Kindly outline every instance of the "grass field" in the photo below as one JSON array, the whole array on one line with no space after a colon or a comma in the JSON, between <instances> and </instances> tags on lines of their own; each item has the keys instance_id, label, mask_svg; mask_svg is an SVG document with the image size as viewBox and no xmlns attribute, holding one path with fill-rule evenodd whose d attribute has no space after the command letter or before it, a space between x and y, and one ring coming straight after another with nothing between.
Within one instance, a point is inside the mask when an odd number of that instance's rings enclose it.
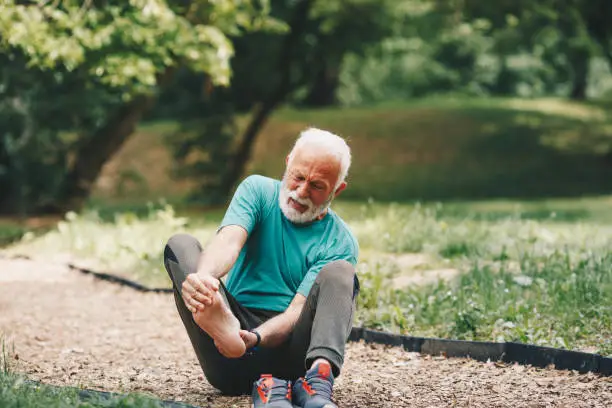
<instances>
[{"instance_id":1,"label":"grass field","mask_svg":"<svg viewBox=\"0 0 612 408\"><path fill-rule=\"evenodd\" d=\"M363 289L359 301L356 325L414 335L477 340L512 341L591 351L612 355L612 234L612 217L612 197L581 201L545 201L540 203L488 202L424 205L338 203L336 209L346 219L358 238L362 249L358 269ZM96 268L130 277L152 286L169 286L169 281L162 265L162 250L166 239L177 231L189 232L205 242L212 236L221 214L215 211L204 218L178 216L170 206L151 208L149 215L143 218L130 213L117 214L113 222L104 221L96 213L70 214L55 230L40 237L28 237L6 252L53 258L55 254L69 252L82 259L93 260ZM418 273L424 277L441 269L457 271L455 279L400 285L395 284L404 276ZM406 266L401 260L417 253L425 259L417 265Z\"/></svg>"},{"instance_id":2,"label":"grass field","mask_svg":"<svg viewBox=\"0 0 612 408\"><path fill-rule=\"evenodd\" d=\"M312 110L280 109L271 119L262 131L255 145L253 157L248 166L248 174L257 173L277 177L282 174L285 157L299 131L310 125L331 130L347 138L353 149L353 164L344 198L356 200L397 201L417 201L495 199L503 198L530 199L606 194L612 192L612 124L610 104L602 103L583 104L556 100L461 99L435 98L405 103L363 108ZM167 174L172 162L163 142L164 136L171 134L176 124L167 122L143 125L118 154L105 168L94 195L94 200L121 199L124 203L141 202L143 197L154 199L161 196L175 203L188 189L190 183L173 181Z\"/></svg>"},{"instance_id":3,"label":"grass field","mask_svg":"<svg viewBox=\"0 0 612 408\"><path fill-rule=\"evenodd\" d=\"M581 104L558 100L463 99L443 98L364 108L299 111L286 109L278 111L264 129L256 145L248 172L280 176L284 157L299 130L311 125L327 128L347 137L353 148L354 159L349 186L337 208L354 229L362 247L361 264L364 286L358 319L361 324L407 333L447 337L521 341L567 347L597 349L610 354L612 294L609 249L612 243L612 196L612 165L608 158L612 137L609 103ZM71 214L52 231L36 239L31 233L13 250L41 254L67 251L94 261L99 268L129 275L149 285L168 285L160 253L166 238L178 230L187 230L206 242L222 215L223 208L204 211L180 206L180 198L190 183L173 181L167 174L172 164L162 140L176 125L172 123L145 124L105 168L92 201L91 212ZM460 278L423 287L394 287L395 278L406 272L401 258L414 253L425 254L428 260L415 268L427 270L453 269L461 272ZM23 228L0 222L0 237L20 237ZM146 204L145 200L161 197L176 205Z\"/></svg>"},{"instance_id":4,"label":"grass field","mask_svg":"<svg viewBox=\"0 0 612 408\"><path fill-rule=\"evenodd\" d=\"M110 398L92 397L81 397L76 389L53 388L48 386L28 383L22 376L4 373L0 373L0 406L8 408L72 408L76 407L83 408L159 408L163 406L160 402L149 397L135 394Z\"/></svg>"},{"instance_id":5,"label":"grass field","mask_svg":"<svg viewBox=\"0 0 612 408\"><path fill-rule=\"evenodd\" d=\"M258 140L248 172L279 177L282 172L285 156L298 132L309 125L327 128L347 137L353 148L354 159L349 188L334 208L346 219L361 243L359 271L362 287L355 324L417 336L518 342L584 350L612 356L612 176L612 124L610 107L603 103L577 104L554 100L494 100L430 99L408 104L318 111L281 110L271 119ZM169 285L160 257L166 238L182 230L208 241L222 215L222 208L204 210L182 206L180 200L191 185L173 180L167 175L172 162L162 140L176 125L172 123L145 124L105 168L88 210L80 214L69 214L55 226L57 220L49 219L36 223L36 228L55 227L34 235L32 225L0 220L0 245L24 237L5 251L44 257L68 251L99 269L127 276L153 286ZM45 401L51 390L34 390L8 371L0 372L0 406L26 406L34 400ZM458 272L450 279L398 286L404 275L430 276L441 269ZM49 398L49 406L71 406L75 393ZM154 402L136 400L103 406L147 407ZM407 266L403 260L421 256L419 264ZM174 206L157 201L162 196Z\"/></svg>"}]
</instances>

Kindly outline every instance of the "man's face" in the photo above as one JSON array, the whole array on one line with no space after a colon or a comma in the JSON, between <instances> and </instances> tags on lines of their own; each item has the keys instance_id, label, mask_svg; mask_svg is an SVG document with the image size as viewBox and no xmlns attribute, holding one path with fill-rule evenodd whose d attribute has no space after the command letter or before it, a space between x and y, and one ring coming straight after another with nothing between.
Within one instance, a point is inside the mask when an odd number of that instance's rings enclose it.
<instances>
[{"instance_id":1,"label":"man's face","mask_svg":"<svg viewBox=\"0 0 612 408\"><path fill-rule=\"evenodd\" d=\"M323 155L312 150L303 149L296 152L292 161L288 166L283 177L280 198L280 205L283 212L288 219L295 223L307 223L319 218L325 214L334 197L347 186L344 182L335 190L340 168L337 158L329 155Z\"/></svg>"}]
</instances>

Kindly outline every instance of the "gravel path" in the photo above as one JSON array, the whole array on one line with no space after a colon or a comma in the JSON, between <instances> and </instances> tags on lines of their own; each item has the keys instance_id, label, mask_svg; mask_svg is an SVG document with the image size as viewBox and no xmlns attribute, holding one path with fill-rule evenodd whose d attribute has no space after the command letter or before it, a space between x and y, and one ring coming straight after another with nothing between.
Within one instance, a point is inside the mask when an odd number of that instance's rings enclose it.
<instances>
[{"instance_id":1,"label":"gravel path","mask_svg":"<svg viewBox=\"0 0 612 408\"><path fill-rule=\"evenodd\" d=\"M248 407L248 397L230 398L221 396L204 378L169 294L145 294L95 279L61 267L23 260L0 260L0 333L15 347L11 356L17 370L26 373L30 378L55 385L69 385L116 392L136 391L151 394L163 399L182 401L203 407ZM514 365L488 364L465 359L444 359L405 352L401 349L360 343L350 343L344 373L336 380L335 395L339 407L612 407L612 378Z\"/></svg>"}]
</instances>

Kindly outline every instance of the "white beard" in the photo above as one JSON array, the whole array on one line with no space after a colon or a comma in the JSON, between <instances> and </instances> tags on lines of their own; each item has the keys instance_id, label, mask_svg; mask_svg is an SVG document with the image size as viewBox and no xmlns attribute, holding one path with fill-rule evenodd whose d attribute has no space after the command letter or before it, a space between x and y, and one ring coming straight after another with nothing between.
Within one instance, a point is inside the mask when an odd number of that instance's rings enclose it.
<instances>
[{"instance_id":1,"label":"white beard","mask_svg":"<svg viewBox=\"0 0 612 408\"><path fill-rule=\"evenodd\" d=\"M333 194L331 194L328 200L319 206L314 206L310 199L303 199L299 198L296 191L290 191L285 182L285 178L283 177L280 190L279 199L279 204L282 211L286 218L290 221L296 224L304 224L313 221L327 211L333 199ZM302 213L292 207L289 203L289 198L304 206L308 207L306 211Z\"/></svg>"}]
</instances>

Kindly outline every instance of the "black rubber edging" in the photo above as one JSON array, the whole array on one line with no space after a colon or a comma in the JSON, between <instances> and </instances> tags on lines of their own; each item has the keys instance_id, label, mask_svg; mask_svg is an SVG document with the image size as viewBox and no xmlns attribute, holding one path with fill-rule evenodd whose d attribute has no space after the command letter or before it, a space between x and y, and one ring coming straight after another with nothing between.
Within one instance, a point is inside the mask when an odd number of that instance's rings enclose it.
<instances>
[{"instance_id":1,"label":"black rubber edging","mask_svg":"<svg viewBox=\"0 0 612 408\"><path fill-rule=\"evenodd\" d=\"M516 363L544 368L552 365L555 369L564 370L574 370L581 373L592 372L607 376L612 376L612 358L607 357L597 354L511 342L494 342L455 340L435 338L414 337L356 327L351 330L349 341L356 341L363 340L367 343L373 343L401 347L410 352L416 352L432 355L443 355L447 357L470 358L479 361L502 361L506 363ZM172 293L172 288L149 288L131 280L110 274L97 272L68 263L69 268L95 277L99 279L129 287L142 292ZM12 258L31 259L30 257L18 255Z\"/></svg>"},{"instance_id":2,"label":"black rubber edging","mask_svg":"<svg viewBox=\"0 0 612 408\"><path fill-rule=\"evenodd\" d=\"M481 361L500 361L544 368L551 366L559 370L574 370L582 373L591 372L600 374L604 376L612 376L612 358L605 357L597 354L510 342L491 342L456 340L416 337L401 335L361 328L353 328L349 338L350 342L362 340L367 343L373 343L394 346L402 346L406 351L434 355L443 355L447 357L463 357Z\"/></svg>"},{"instance_id":3,"label":"black rubber edging","mask_svg":"<svg viewBox=\"0 0 612 408\"><path fill-rule=\"evenodd\" d=\"M114 398L122 398L127 397L127 394L116 393L110 392L86 389L82 389L68 386L60 386L42 383L37 381L27 380L23 383L36 387L42 386L49 389L65 390L68 389L76 390L80 400L84 402L92 402L96 400L103 401L108 401ZM180 402L167 400L161 400L148 395L136 392L133 393L150 399L158 403L162 408L201 408L196 406Z\"/></svg>"},{"instance_id":4,"label":"black rubber edging","mask_svg":"<svg viewBox=\"0 0 612 408\"><path fill-rule=\"evenodd\" d=\"M80 267L75 265L71 263L66 264L70 269L75 270L88 275L91 275L98 279L118 284L129 287L138 291L144 292L165 293L172 293L174 289L168 288L150 288L146 286L128 279L114 275L105 273L98 272L85 268Z\"/></svg>"}]
</instances>

